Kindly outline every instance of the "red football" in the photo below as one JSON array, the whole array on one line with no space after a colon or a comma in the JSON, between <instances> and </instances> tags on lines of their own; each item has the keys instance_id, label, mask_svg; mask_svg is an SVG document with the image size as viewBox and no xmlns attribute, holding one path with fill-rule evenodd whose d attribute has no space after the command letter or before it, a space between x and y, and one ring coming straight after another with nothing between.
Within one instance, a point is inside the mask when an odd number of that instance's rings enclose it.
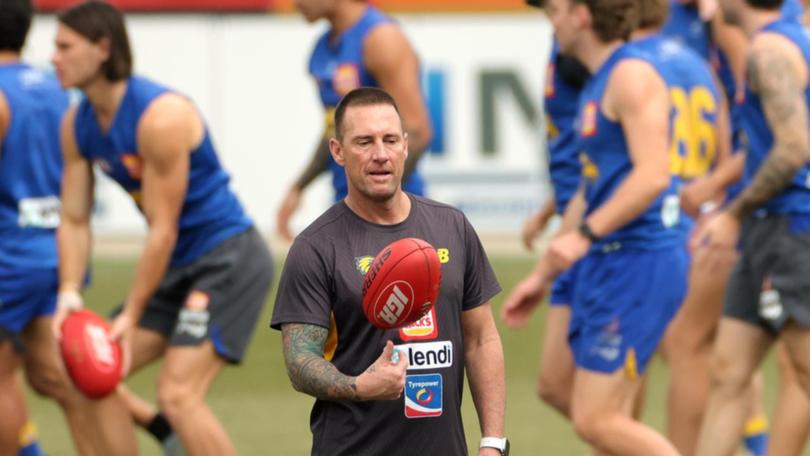
<instances>
[{"instance_id":1,"label":"red football","mask_svg":"<svg viewBox=\"0 0 810 456\"><path fill-rule=\"evenodd\" d=\"M429 243L417 238L404 238L389 244L376 256L369 268L363 283L363 310L369 321L375 326L382 329L400 328L420 319L434 305L439 293L441 278L441 268L437 252Z\"/></svg>"},{"instance_id":2,"label":"red football","mask_svg":"<svg viewBox=\"0 0 810 456\"><path fill-rule=\"evenodd\" d=\"M76 387L87 396L91 398L100 398L106 396L114 390L121 379L121 370L122 356L119 344L111 342L108 337L109 326L107 322L98 315L87 309L83 309L69 314L62 324L62 336L60 344L62 356L68 372Z\"/></svg>"}]
</instances>

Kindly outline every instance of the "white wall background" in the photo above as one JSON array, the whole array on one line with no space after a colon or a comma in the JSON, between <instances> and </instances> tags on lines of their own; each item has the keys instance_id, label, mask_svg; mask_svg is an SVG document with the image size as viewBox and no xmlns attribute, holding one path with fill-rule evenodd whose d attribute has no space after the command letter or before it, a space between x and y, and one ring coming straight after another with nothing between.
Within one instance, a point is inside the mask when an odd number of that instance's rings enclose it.
<instances>
[{"instance_id":1,"label":"white wall background","mask_svg":"<svg viewBox=\"0 0 810 456\"><path fill-rule=\"evenodd\" d=\"M191 96L206 117L222 160L232 177L233 187L264 233L274 231L274 215L284 191L305 165L321 131L322 114L315 87L305 70L313 41L326 29L326 23L310 26L297 16L229 15L131 15L127 20L138 73L151 77ZM482 70L506 70L515 72L528 90L536 109L540 109L542 81L550 45L550 28L543 15L531 12L523 14L406 15L397 17L416 48L426 68L439 68L446 74L446 154L424 160L420 168L428 178L430 197L462 207L481 232L517 233L526 214L548 194L541 126L524 121L510 96L496 101L500 139L493 154L483 155L478 139L480 126L479 75ZM143 232L143 223L126 196L113 183L100 181L98 214L95 223L100 231L113 234L132 234ZM24 56L35 64L48 65L56 23L53 16L37 16ZM332 194L328 179L322 178L307 191L303 209L293 224L299 231L331 203Z\"/></svg>"}]
</instances>

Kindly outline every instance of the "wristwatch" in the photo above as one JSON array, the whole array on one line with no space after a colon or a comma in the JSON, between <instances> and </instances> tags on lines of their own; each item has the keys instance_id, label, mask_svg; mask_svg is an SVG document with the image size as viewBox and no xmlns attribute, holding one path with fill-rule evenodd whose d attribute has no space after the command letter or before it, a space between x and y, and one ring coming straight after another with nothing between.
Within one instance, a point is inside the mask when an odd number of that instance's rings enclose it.
<instances>
[{"instance_id":1,"label":"wristwatch","mask_svg":"<svg viewBox=\"0 0 810 456\"><path fill-rule=\"evenodd\" d=\"M504 437L503 438L493 437L483 437L480 442L479 448L493 448L498 450L502 456L509 456L509 451L510 445L508 439Z\"/></svg>"},{"instance_id":2,"label":"wristwatch","mask_svg":"<svg viewBox=\"0 0 810 456\"><path fill-rule=\"evenodd\" d=\"M598 242L602 239L594 233L591 229L587 222L583 220L581 224L579 225L578 229L579 233L587 239L593 244Z\"/></svg>"}]
</instances>

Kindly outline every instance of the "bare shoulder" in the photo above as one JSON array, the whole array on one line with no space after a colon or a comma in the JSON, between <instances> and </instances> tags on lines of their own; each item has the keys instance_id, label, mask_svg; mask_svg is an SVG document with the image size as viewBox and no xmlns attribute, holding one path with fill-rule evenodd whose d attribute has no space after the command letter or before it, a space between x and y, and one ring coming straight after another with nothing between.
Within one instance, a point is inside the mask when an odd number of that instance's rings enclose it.
<instances>
[{"instance_id":1,"label":"bare shoulder","mask_svg":"<svg viewBox=\"0 0 810 456\"><path fill-rule=\"evenodd\" d=\"M393 64L400 62L404 59L409 59L416 58L408 39L403 31L397 24L391 23L385 23L377 26L372 29L367 36L364 42L363 52L369 68L373 68L380 65Z\"/></svg>"},{"instance_id":2,"label":"bare shoulder","mask_svg":"<svg viewBox=\"0 0 810 456\"><path fill-rule=\"evenodd\" d=\"M161 95L151 102L145 111L137 127L139 149L149 149L156 143L165 144L169 142L185 149L193 149L202 139L204 128L201 117L192 102L187 98L175 93L168 92ZM141 152L148 152L148 150L142 150Z\"/></svg>"},{"instance_id":3,"label":"bare shoulder","mask_svg":"<svg viewBox=\"0 0 810 456\"><path fill-rule=\"evenodd\" d=\"M620 112L624 112L650 106L654 103L668 100L666 85L659 73L649 62L639 59L625 59L616 65L609 78L605 94L604 110L609 117L618 118Z\"/></svg>"},{"instance_id":4,"label":"bare shoulder","mask_svg":"<svg viewBox=\"0 0 810 456\"><path fill-rule=\"evenodd\" d=\"M792 81L802 87L806 87L808 83L808 69L801 50L796 44L783 35L770 32L758 33L752 41L748 52L746 69L748 84L754 92L761 92L775 83Z\"/></svg>"}]
</instances>

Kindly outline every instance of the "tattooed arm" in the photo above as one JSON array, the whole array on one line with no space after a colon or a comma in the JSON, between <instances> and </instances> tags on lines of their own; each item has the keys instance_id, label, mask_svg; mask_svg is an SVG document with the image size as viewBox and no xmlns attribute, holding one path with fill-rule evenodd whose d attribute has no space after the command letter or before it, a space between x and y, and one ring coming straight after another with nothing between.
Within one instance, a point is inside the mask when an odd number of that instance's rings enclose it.
<instances>
[{"instance_id":1,"label":"tattooed arm","mask_svg":"<svg viewBox=\"0 0 810 456\"><path fill-rule=\"evenodd\" d=\"M404 378L407 365L406 357L402 356L397 364L391 363L393 345L389 340L380 357L359 376L349 376L342 373L330 362L323 358L324 348L328 335L328 330L320 326L308 324L283 324L282 329L283 347L287 372L293 386L296 390L313 396L322 400L350 400L354 401L386 399L396 399L400 396L404 386Z\"/></svg>"},{"instance_id":2,"label":"tattooed arm","mask_svg":"<svg viewBox=\"0 0 810 456\"><path fill-rule=\"evenodd\" d=\"M768 124L773 134L774 143L770 152L751 182L744 191L729 207L729 212L739 220L743 220L755 210L787 187L794 176L810 159L810 135L808 131L808 109L804 94L807 79L806 70L799 70L796 56L791 55L776 43L768 43L764 45L752 47L747 64L748 83L752 91L759 94ZM771 42L785 39L780 37L767 39Z\"/></svg>"}]
</instances>

